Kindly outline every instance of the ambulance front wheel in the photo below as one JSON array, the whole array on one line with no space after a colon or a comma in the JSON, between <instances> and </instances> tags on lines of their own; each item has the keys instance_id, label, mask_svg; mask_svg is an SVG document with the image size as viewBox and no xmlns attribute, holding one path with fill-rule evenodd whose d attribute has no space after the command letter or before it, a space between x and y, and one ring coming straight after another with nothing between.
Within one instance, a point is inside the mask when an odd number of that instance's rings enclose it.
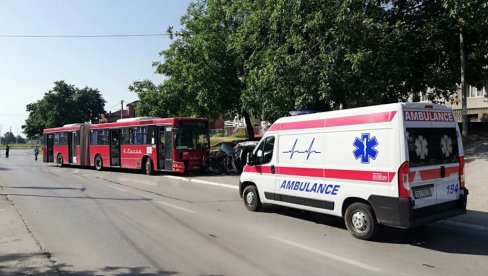
<instances>
[{"instance_id":1,"label":"ambulance front wheel","mask_svg":"<svg viewBox=\"0 0 488 276\"><path fill-rule=\"evenodd\" d=\"M262 205L260 201L258 192L256 186L252 185L249 185L244 189L243 194L244 203L247 209L251 211L258 211L261 207Z\"/></svg>"},{"instance_id":2,"label":"ambulance front wheel","mask_svg":"<svg viewBox=\"0 0 488 276\"><path fill-rule=\"evenodd\" d=\"M379 229L379 225L374 215L373 209L369 205L362 203L352 203L346 210L344 219L347 228L352 235L358 239L367 240L373 239L377 233Z\"/></svg>"}]
</instances>

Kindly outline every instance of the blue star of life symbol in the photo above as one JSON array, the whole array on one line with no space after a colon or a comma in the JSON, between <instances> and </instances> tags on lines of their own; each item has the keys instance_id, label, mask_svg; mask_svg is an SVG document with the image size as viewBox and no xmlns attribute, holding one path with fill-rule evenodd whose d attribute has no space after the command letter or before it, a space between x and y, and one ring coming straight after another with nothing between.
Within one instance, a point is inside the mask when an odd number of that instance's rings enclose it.
<instances>
[{"instance_id":1,"label":"blue star of life symbol","mask_svg":"<svg viewBox=\"0 0 488 276\"><path fill-rule=\"evenodd\" d=\"M362 133L360 138L356 137L355 142L354 140L353 147L354 145L355 149L353 152L355 159L357 159L361 158L361 163L365 164L369 164L370 163L370 159L371 157L374 161L375 160L378 154L378 152L375 148L378 144L376 137L374 135L370 140L370 134L368 133Z\"/></svg>"}]
</instances>

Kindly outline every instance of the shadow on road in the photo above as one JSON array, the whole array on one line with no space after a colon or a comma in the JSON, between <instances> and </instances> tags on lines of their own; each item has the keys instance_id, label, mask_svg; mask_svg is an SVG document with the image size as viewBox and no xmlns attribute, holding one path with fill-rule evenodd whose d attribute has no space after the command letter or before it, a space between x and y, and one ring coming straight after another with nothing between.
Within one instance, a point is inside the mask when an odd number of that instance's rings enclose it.
<instances>
[{"instance_id":1,"label":"shadow on road","mask_svg":"<svg viewBox=\"0 0 488 276\"><path fill-rule=\"evenodd\" d=\"M46 253L33 253L31 254L14 254L0 255L0 274L7 273L4 275L87 275L87 276L104 274L124 276L127 275L142 275L146 276L159 275L178 275L178 272L166 270L161 270L155 271L147 267L135 267L113 266L107 266L93 270L74 270L71 265L56 263L56 267L45 267L33 266L30 264L35 264L39 262L39 258L47 258ZM12 262L16 264L16 268L11 266Z\"/></svg>"},{"instance_id":2,"label":"shadow on road","mask_svg":"<svg viewBox=\"0 0 488 276\"><path fill-rule=\"evenodd\" d=\"M87 189L84 188L79 188L61 187L53 187L35 186L18 186L20 187L12 186L2 186L3 188L16 189L31 189L50 190L79 190L83 191Z\"/></svg>"},{"instance_id":3,"label":"shadow on road","mask_svg":"<svg viewBox=\"0 0 488 276\"><path fill-rule=\"evenodd\" d=\"M11 169L8 168L0 167L0 171L7 171Z\"/></svg>"},{"instance_id":4,"label":"shadow on road","mask_svg":"<svg viewBox=\"0 0 488 276\"><path fill-rule=\"evenodd\" d=\"M488 232L467 229L461 226L451 225L447 225L436 223L431 223L418 228L410 229L399 229L382 226L377 238L372 242L394 244L406 244L431 250L449 253L475 255L488 255ZM272 205L265 205L260 212L272 213L320 224L325 226L329 226L346 230L343 219L338 217L306 211ZM478 219L481 217L488 218L488 213L475 211L469 211L476 213ZM470 223L475 223L475 220ZM468 221L463 223L469 223Z\"/></svg>"},{"instance_id":5,"label":"shadow on road","mask_svg":"<svg viewBox=\"0 0 488 276\"><path fill-rule=\"evenodd\" d=\"M488 138L486 137L477 137L479 138L469 140L465 144L464 153L465 151L465 158L466 163L469 163L475 160L481 159L488 160Z\"/></svg>"},{"instance_id":6,"label":"shadow on road","mask_svg":"<svg viewBox=\"0 0 488 276\"><path fill-rule=\"evenodd\" d=\"M74 199L79 199L100 200L106 200L125 201L150 201L153 199L145 198L115 198L101 197L81 196L52 196L46 195L26 194L6 193L0 193L1 196L10 196L31 197L35 197L52 198L56 198L67 199L65 198Z\"/></svg>"}]
</instances>

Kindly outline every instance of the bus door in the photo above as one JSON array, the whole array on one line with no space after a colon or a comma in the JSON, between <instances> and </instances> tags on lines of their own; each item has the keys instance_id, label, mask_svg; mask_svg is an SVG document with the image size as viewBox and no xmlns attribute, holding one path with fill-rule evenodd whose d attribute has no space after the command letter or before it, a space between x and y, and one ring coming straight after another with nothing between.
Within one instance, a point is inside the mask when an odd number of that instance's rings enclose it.
<instances>
[{"instance_id":1,"label":"bus door","mask_svg":"<svg viewBox=\"0 0 488 276\"><path fill-rule=\"evenodd\" d=\"M54 134L50 133L52 134L47 134L45 139L46 147L46 155L43 156L44 161L47 162L54 162L53 148L54 142Z\"/></svg>"},{"instance_id":2,"label":"bus door","mask_svg":"<svg viewBox=\"0 0 488 276\"><path fill-rule=\"evenodd\" d=\"M69 160L68 160L70 164L74 164L77 163L76 149L77 143L77 132L75 131L73 132L68 133L68 154Z\"/></svg>"},{"instance_id":3,"label":"bus door","mask_svg":"<svg viewBox=\"0 0 488 276\"><path fill-rule=\"evenodd\" d=\"M160 170L172 170L172 150L173 146L172 135L172 130L171 126L158 126L158 162Z\"/></svg>"},{"instance_id":4,"label":"bus door","mask_svg":"<svg viewBox=\"0 0 488 276\"><path fill-rule=\"evenodd\" d=\"M90 129L88 125L83 125L80 127L80 131L78 134L78 138L79 138L77 143L80 145L80 157L79 155L80 161L80 165L83 166L90 166L90 155L89 151L90 147Z\"/></svg>"},{"instance_id":5,"label":"bus door","mask_svg":"<svg viewBox=\"0 0 488 276\"><path fill-rule=\"evenodd\" d=\"M111 129L110 132L110 154L111 166L120 166L120 148L121 134L121 130L119 129Z\"/></svg>"}]
</instances>

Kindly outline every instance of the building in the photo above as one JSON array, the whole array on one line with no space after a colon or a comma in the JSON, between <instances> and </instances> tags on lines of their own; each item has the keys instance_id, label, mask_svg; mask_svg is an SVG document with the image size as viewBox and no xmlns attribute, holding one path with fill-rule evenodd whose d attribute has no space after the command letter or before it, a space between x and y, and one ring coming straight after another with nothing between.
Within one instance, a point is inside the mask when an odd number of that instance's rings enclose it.
<instances>
[{"instance_id":1,"label":"building","mask_svg":"<svg viewBox=\"0 0 488 276\"><path fill-rule=\"evenodd\" d=\"M480 89L475 88L477 87L469 86L468 89L467 99L468 119L471 122L488 122L488 100L487 96L488 88L488 83ZM462 101L461 103L462 95L460 89L455 97L454 95L454 103L446 102L446 105L452 107L456 115L458 122L462 122Z\"/></svg>"},{"instance_id":2,"label":"building","mask_svg":"<svg viewBox=\"0 0 488 276\"><path fill-rule=\"evenodd\" d=\"M100 117L99 123L108 123L115 122L119 119L124 118L132 118L136 117L136 111L137 103L140 101L135 101L127 104L125 109L116 111L114 112L110 112L107 114L101 114Z\"/></svg>"}]
</instances>

